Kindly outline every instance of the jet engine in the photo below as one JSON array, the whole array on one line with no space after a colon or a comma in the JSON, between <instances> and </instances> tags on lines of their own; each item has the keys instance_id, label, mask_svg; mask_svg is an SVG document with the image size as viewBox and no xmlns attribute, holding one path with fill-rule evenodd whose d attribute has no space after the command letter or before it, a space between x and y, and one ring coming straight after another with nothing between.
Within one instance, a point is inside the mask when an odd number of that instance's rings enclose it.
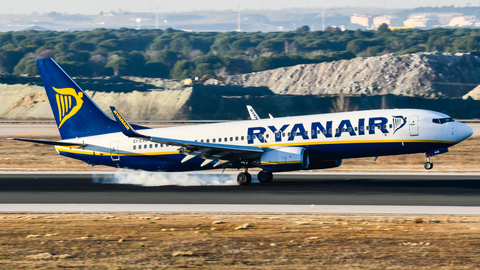
<instances>
[{"instance_id":1,"label":"jet engine","mask_svg":"<svg viewBox=\"0 0 480 270\"><path fill-rule=\"evenodd\" d=\"M281 147L281 148L269 150L262 154L260 160L262 169L267 172L279 172L284 171L303 170L309 168L309 157L308 152L305 148L299 147Z\"/></svg>"}]
</instances>

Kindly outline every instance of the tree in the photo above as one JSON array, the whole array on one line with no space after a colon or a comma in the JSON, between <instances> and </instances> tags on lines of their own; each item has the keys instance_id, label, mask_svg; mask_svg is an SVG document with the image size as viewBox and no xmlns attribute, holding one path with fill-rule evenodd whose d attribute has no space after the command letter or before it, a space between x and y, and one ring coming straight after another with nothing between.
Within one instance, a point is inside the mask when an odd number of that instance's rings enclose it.
<instances>
[{"instance_id":1,"label":"tree","mask_svg":"<svg viewBox=\"0 0 480 270\"><path fill-rule=\"evenodd\" d=\"M20 61L14 68L13 73L16 74L24 74L35 75L39 75L39 73L37 67L35 63L35 58L33 57L28 57L20 60Z\"/></svg>"},{"instance_id":2,"label":"tree","mask_svg":"<svg viewBox=\"0 0 480 270\"><path fill-rule=\"evenodd\" d=\"M114 76L122 76L129 75L131 74L129 68L133 65L133 61L127 58L118 58L116 59L111 61L105 66L108 68L112 68Z\"/></svg>"},{"instance_id":3,"label":"tree","mask_svg":"<svg viewBox=\"0 0 480 270\"><path fill-rule=\"evenodd\" d=\"M141 75L145 77L156 78L168 78L169 76L169 70L165 65L164 63L160 62L148 61L143 67L143 69Z\"/></svg>"},{"instance_id":4,"label":"tree","mask_svg":"<svg viewBox=\"0 0 480 270\"><path fill-rule=\"evenodd\" d=\"M380 25L377 30L377 34L388 33L386 32L391 32L391 30L390 30L388 25L385 23L384 23Z\"/></svg>"},{"instance_id":5,"label":"tree","mask_svg":"<svg viewBox=\"0 0 480 270\"><path fill-rule=\"evenodd\" d=\"M12 73L14 68L19 62L22 59L23 53L17 50L9 50L11 51L0 50L0 66L3 67L3 71L5 72Z\"/></svg>"},{"instance_id":6,"label":"tree","mask_svg":"<svg viewBox=\"0 0 480 270\"><path fill-rule=\"evenodd\" d=\"M190 76L191 69L194 67L192 63L191 63L187 60L183 60L179 61L175 64L173 69L171 72L171 77L175 79L184 79Z\"/></svg>"}]
</instances>

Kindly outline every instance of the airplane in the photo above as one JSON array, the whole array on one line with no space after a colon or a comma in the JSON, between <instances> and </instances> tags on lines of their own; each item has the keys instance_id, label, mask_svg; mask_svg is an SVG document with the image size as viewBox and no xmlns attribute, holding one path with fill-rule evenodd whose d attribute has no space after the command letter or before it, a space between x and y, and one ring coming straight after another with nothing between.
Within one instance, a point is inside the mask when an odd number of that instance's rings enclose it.
<instances>
[{"instance_id":1,"label":"airplane","mask_svg":"<svg viewBox=\"0 0 480 270\"><path fill-rule=\"evenodd\" d=\"M111 107L114 119L107 116L52 58L36 59L36 61L61 137L61 141L54 141L20 138L10 138L16 140L53 145L60 155L80 160L92 165L104 165L113 167L140 170L171 172L216 169L234 169L241 170L236 179L239 185L249 185L252 179L248 168L260 168L257 178L260 183L270 183L273 179L273 173L289 171L333 168L341 166L343 159L418 153L425 153L425 170L433 169L430 157L447 152L448 148L470 137L474 133L471 128L440 112L418 109L393 109L344 112L264 119L209 124L155 128L130 124L117 108Z\"/></svg>"}]
</instances>

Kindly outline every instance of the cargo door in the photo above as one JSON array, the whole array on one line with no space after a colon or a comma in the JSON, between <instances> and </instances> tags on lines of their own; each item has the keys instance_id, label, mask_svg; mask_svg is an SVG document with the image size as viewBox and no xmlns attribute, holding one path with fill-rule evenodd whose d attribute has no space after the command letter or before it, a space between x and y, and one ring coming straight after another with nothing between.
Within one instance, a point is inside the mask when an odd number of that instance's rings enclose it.
<instances>
[{"instance_id":1,"label":"cargo door","mask_svg":"<svg viewBox=\"0 0 480 270\"><path fill-rule=\"evenodd\" d=\"M419 134L419 119L418 115L413 115L409 117L409 125L410 135L413 136L418 136Z\"/></svg>"},{"instance_id":2,"label":"cargo door","mask_svg":"<svg viewBox=\"0 0 480 270\"><path fill-rule=\"evenodd\" d=\"M119 161L120 157L119 156L119 149L118 151L119 146L118 141L111 141L111 146L110 150L111 156L112 161Z\"/></svg>"}]
</instances>

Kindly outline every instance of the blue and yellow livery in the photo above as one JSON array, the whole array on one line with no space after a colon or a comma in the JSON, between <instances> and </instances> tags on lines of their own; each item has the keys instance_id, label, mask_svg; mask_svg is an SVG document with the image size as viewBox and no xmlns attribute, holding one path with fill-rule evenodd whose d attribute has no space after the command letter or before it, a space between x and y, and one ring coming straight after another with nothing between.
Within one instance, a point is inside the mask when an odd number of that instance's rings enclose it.
<instances>
[{"instance_id":1,"label":"blue and yellow livery","mask_svg":"<svg viewBox=\"0 0 480 270\"><path fill-rule=\"evenodd\" d=\"M115 120L106 115L78 85L50 58L36 60L62 140L58 142L15 138L19 140L55 145L59 154L84 161L92 165L98 165L154 171L179 171L202 170L218 168L234 168L243 170L237 177L237 182L241 185L249 184L251 180L248 168L259 167L263 170L258 175L258 180L263 183L272 182L274 172L331 168L341 166L342 160L347 158L370 157L415 153L426 153L425 169L431 169L433 165L430 161L431 156L447 152L449 147L471 136L473 132L471 128L454 120L445 114L433 111L413 109L373 110L312 115L282 118L260 119L257 114L254 121L237 121L225 123L171 127L154 129L130 124L117 108L111 107Z\"/></svg>"}]
</instances>

